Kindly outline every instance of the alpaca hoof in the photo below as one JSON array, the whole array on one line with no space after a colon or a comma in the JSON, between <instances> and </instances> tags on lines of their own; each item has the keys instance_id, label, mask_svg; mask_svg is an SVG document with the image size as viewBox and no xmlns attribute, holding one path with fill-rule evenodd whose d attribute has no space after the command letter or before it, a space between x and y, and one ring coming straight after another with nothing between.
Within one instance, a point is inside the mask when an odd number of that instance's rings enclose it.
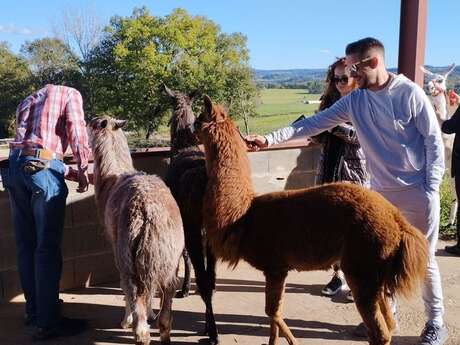
<instances>
[{"instance_id":1,"label":"alpaca hoof","mask_svg":"<svg viewBox=\"0 0 460 345\"><path fill-rule=\"evenodd\" d=\"M189 291L177 291L175 295L175 298L185 298L189 296Z\"/></svg>"},{"instance_id":2,"label":"alpaca hoof","mask_svg":"<svg viewBox=\"0 0 460 345\"><path fill-rule=\"evenodd\" d=\"M132 327L132 322L125 320L124 319L121 323L121 327L124 329L128 329Z\"/></svg>"},{"instance_id":3,"label":"alpaca hoof","mask_svg":"<svg viewBox=\"0 0 460 345\"><path fill-rule=\"evenodd\" d=\"M219 340L217 338L215 339L209 339L209 344L212 345L217 345L219 344Z\"/></svg>"},{"instance_id":4,"label":"alpaca hoof","mask_svg":"<svg viewBox=\"0 0 460 345\"><path fill-rule=\"evenodd\" d=\"M135 337L136 345L149 345L150 343L150 333L148 332L142 332L144 333L136 334Z\"/></svg>"},{"instance_id":5,"label":"alpaca hoof","mask_svg":"<svg viewBox=\"0 0 460 345\"><path fill-rule=\"evenodd\" d=\"M170 345L171 343L170 339L166 340L164 340L160 341L160 344L163 345Z\"/></svg>"}]
</instances>

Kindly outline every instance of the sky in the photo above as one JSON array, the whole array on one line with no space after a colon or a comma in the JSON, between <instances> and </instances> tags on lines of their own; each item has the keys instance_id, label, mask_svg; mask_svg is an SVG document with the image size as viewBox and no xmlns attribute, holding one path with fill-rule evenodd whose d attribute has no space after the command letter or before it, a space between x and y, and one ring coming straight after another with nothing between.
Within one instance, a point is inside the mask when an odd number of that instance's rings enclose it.
<instances>
[{"instance_id":1,"label":"sky","mask_svg":"<svg viewBox=\"0 0 460 345\"><path fill-rule=\"evenodd\" d=\"M112 15L130 16L134 8L146 6L152 15L161 16L169 14L173 8L182 7L190 14L204 16L220 25L222 31L227 33L240 32L246 35L250 56L250 65L255 69L325 68L337 57L343 55L346 44L364 37L373 36L382 41L386 49L386 62L389 67L397 67L400 11L400 0L287 0L281 1L263 0L234 0L230 1L208 0L153 0L149 1L115 0L48 0L40 2L28 0L1 0L0 21L0 41L8 42L13 52L18 53L23 42L54 35L53 27L60 24L63 11L71 9L93 13L103 25L107 25ZM454 62L460 65L460 26L458 22L460 7L460 0L428 0L425 64L439 66L445 66Z\"/></svg>"}]
</instances>

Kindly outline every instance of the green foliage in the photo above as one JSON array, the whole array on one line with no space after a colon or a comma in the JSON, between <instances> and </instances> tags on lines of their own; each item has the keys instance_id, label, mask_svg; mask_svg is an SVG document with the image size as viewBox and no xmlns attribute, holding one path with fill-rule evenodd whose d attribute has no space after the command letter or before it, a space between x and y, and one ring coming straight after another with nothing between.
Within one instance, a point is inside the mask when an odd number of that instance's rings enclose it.
<instances>
[{"instance_id":1,"label":"green foliage","mask_svg":"<svg viewBox=\"0 0 460 345\"><path fill-rule=\"evenodd\" d=\"M15 111L17 106L21 101L31 91L30 78L30 73L26 61L14 55L9 49L6 43L0 43L0 128L0 138L9 137L13 135L13 124L15 116Z\"/></svg>"},{"instance_id":2,"label":"green foliage","mask_svg":"<svg viewBox=\"0 0 460 345\"><path fill-rule=\"evenodd\" d=\"M246 46L246 38L240 34L223 34L215 23L201 16L190 16L184 9L177 9L165 17L151 16L146 8L135 9L131 17L114 17L106 31L105 37L93 52L90 62L96 80L97 98L96 112L109 111L117 116L130 119L135 128L146 128L148 135L160 124L162 118L170 107L168 99L161 93L160 85L163 81L171 88L189 92L196 90L210 95L214 100L228 104L232 115L240 114L242 108L246 109L256 91L248 64L248 52Z\"/></svg>"},{"instance_id":3,"label":"green foliage","mask_svg":"<svg viewBox=\"0 0 460 345\"><path fill-rule=\"evenodd\" d=\"M70 86L78 87L81 79L77 57L64 42L56 38L44 38L35 40L30 42L26 42L21 48L21 53L28 62L33 75L36 88L39 88L48 83L55 84L66 84Z\"/></svg>"},{"instance_id":4,"label":"green foliage","mask_svg":"<svg viewBox=\"0 0 460 345\"><path fill-rule=\"evenodd\" d=\"M445 239L449 239L454 238L456 234L456 230L450 226L449 222L450 210L454 197L451 192L449 185L448 177L445 175L443 181L440 187L440 203L441 207L440 222L440 236Z\"/></svg>"}]
</instances>

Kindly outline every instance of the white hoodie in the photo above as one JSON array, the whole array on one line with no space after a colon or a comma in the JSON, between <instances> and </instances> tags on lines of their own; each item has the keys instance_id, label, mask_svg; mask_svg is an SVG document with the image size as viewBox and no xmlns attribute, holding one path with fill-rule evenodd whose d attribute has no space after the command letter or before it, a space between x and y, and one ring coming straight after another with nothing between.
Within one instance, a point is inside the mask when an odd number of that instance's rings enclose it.
<instances>
[{"instance_id":1,"label":"white hoodie","mask_svg":"<svg viewBox=\"0 0 460 345\"><path fill-rule=\"evenodd\" d=\"M392 76L392 80L384 89L377 91L372 91L368 89L357 89L339 100L331 107L312 116L269 134L266 138L269 145L285 141L296 136L313 136L344 122L350 121L355 128L360 143L364 152L370 177L371 188L378 191L400 190L423 183L428 191L438 191L444 171L444 158L442 138L435 112L428 98L419 86L401 74Z\"/></svg>"}]
</instances>

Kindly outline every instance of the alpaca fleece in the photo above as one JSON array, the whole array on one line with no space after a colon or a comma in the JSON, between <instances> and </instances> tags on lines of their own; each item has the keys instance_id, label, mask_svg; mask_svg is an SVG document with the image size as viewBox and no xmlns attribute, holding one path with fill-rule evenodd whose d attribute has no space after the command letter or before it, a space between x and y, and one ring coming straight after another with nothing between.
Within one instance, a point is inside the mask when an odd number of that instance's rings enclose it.
<instances>
[{"instance_id":1,"label":"alpaca fleece","mask_svg":"<svg viewBox=\"0 0 460 345\"><path fill-rule=\"evenodd\" d=\"M209 98L205 97L205 109L200 118L199 133L205 147L208 181L205 197L204 220L213 251L221 259L235 266L241 258L265 273L266 281L266 312L270 319L270 345L277 343L278 331L282 332L290 344L298 344L281 316L285 279L289 270L307 271L329 268L332 263L339 261L353 294L358 309L369 331L370 345L390 345L391 333L395 326L386 297L388 293L409 296L418 288L425 276L427 261L427 243L421 232L412 226L408 222L396 208L379 194L354 184L338 183L299 190L271 193L258 196L253 191L246 147L234 125L220 106L213 105Z\"/></svg>"}]
</instances>

